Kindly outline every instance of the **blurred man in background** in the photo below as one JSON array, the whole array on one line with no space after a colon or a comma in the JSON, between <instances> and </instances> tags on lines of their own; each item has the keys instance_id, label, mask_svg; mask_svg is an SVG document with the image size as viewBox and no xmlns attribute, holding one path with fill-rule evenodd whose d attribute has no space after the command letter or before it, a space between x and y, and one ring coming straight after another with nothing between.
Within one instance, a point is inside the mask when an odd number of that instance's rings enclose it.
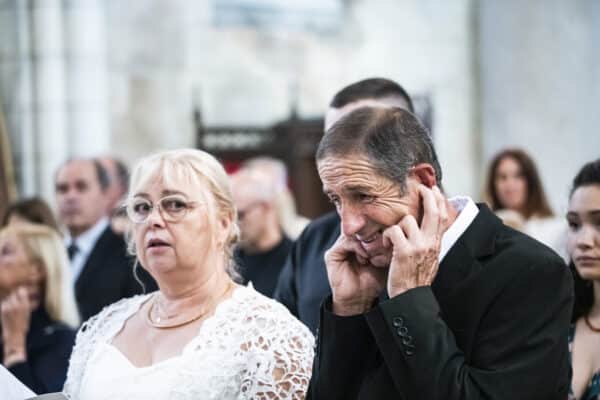
<instances>
[{"instance_id":1,"label":"blurred man in background","mask_svg":"<svg viewBox=\"0 0 600 400\"><path fill-rule=\"evenodd\" d=\"M129 171L125 163L114 157L106 156L97 159L107 172L109 179L109 186L106 191L107 201L107 210L110 220L110 224L114 232L120 234L124 234L128 227L129 221L124 210L121 205L127 193L129 186Z\"/></svg>"},{"instance_id":2,"label":"blurred man in background","mask_svg":"<svg viewBox=\"0 0 600 400\"><path fill-rule=\"evenodd\" d=\"M272 298L276 286L277 280L291 246L291 242L282 231L276 208L276 190L275 183L269 176L251 168L243 168L232 177L233 198L238 212L238 218L241 235L241 240L235 254L235 260L240 266L242 276L245 282L251 282L256 290Z\"/></svg>"},{"instance_id":3,"label":"blurred man in background","mask_svg":"<svg viewBox=\"0 0 600 400\"><path fill-rule=\"evenodd\" d=\"M86 159L74 159L68 161L58 169L55 179L55 192L59 219L66 228L65 242L69 256L75 288L76 299L82 321L86 320L100 311L103 307L119 300L142 292L142 285L135 280L133 270L134 259L128 256L124 239L112 231L107 214L109 179L107 172L98 161ZM140 269L140 274L149 291L156 287L150 276Z\"/></svg>"}]
</instances>

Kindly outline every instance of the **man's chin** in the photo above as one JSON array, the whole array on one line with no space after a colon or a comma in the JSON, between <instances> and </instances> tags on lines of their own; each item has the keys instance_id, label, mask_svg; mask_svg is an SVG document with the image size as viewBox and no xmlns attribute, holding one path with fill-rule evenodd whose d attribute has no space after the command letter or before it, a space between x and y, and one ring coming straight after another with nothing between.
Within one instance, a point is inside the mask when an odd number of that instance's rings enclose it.
<instances>
[{"instance_id":1,"label":"man's chin","mask_svg":"<svg viewBox=\"0 0 600 400\"><path fill-rule=\"evenodd\" d=\"M372 256L369 260L372 265L378 268L388 268L390 264L391 258L389 255L383 254Z\"/></svg>"}]
</instances>

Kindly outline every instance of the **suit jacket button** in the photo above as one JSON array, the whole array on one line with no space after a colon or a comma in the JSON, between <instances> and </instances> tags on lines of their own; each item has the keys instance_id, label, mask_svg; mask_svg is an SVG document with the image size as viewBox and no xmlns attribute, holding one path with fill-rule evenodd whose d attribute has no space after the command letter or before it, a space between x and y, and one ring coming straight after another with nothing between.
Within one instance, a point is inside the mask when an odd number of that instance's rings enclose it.
<instances>
[{"instance_id":1,"label":"suit jacket button","mask_svg":"<svg viewBox=\"0 0 600 400\"><path fill-rule=\"evenodd\" d=\"M399 328L398 327L397 332L398 336L403 337L407 336L408 332L408 329L404 326L403 326Z\"/></svg>"},{"instance_id":2,"label":"suit jacket button","mask_svg":"<svg viewBox=\"0 0 600 400\"><path fill-rule=\"evenodd\" d=\"M399 317L395 317L392 322L393 326L398 327L404 326L403 325L403 318Z\"/></svg>"}]
</instances>

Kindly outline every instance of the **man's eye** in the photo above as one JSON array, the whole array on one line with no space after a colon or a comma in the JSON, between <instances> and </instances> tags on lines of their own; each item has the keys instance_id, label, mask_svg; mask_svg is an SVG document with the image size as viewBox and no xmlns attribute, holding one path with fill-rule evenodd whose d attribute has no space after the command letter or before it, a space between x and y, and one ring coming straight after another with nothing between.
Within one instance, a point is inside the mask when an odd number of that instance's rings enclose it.
<instances>
[{"instance_id":1,"label":"man's eye","mask_svg":"<svg viewBox=\"0 0 600 400\"><path fill-rule=\"evenodd\" d=\"M360 193L356 195L358 201L365 203L371 202L374 200L374 196L366 194Z\"/></svg>"},{"instance_id":2,"label":"man's eye","mask_svg":"<svg viewBox=\"0 0 600 400\"><path fill-rule=\"evenodd\" d=\"M75 189L76 188L78 192L83 192L87 191L88 187L88 185L87 183L82 181L78 181L75 185Z\"/></svg>"}]
</instances>

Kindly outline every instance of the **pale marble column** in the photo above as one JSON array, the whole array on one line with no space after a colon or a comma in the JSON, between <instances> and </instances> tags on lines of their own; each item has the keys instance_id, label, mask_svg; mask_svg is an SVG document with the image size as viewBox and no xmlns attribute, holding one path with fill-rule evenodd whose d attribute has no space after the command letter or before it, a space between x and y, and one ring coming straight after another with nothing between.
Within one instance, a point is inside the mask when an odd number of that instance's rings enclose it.
<instances>
[{"instance_id":1,"label":"pale marble column","mask_svg":"<svg viewBox=\"0 0 600 400\"><path fill-rule=\"evenodd\" d=\"M106 52L107 40L104 2L99 0L68 0L64 2L65 44L67 80L67 97L69 137L72 155L81 156L94 156L109 152L110 144L108 99L108 76Z\"/></svg>"},{"instance_id":2,"label":"pale marble column","mask_svg":"<svg viewBox=\"0 0 600 400\"><path fill-rule=\"evenodd\" d=\"M38 193L49 199L53 198L53 178L55 169L67 158L69 149L67 131L65 80L65 69L62 8L60 0L35 0L30 3L31 38L33 59L33 107L31 111L32 115L33 143L26 143L31 148L23 148L24 152L33 151L34 163L37 158L36 175L38 179L35 185Z\"/></svg>"}]
</instances>

